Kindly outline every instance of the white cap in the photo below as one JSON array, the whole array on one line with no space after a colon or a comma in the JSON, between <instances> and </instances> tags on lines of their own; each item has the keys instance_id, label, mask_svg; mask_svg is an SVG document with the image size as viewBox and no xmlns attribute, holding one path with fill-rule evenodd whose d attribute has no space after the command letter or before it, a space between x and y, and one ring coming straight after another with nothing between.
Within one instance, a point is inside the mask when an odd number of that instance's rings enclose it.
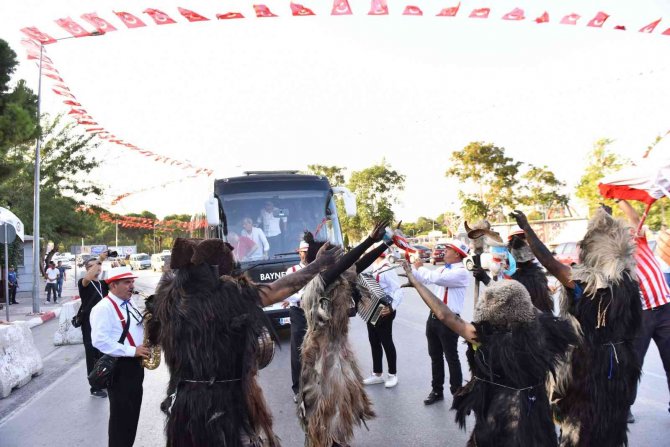
<instances>
[{"instance_id":1,"label":"white cap","mask_svg":"<svg viewBox=\"0 0 670 447\"><path fill-rule=\"evenodd\" d=\"M309 245L305 240L301 241L299 247L297 251L299 252L308 251L309 247Z\"/></svg>"},{"instance_id":2,"label":"white cap","mask_svg":"<svg viewBox=\"0 0 670 447\"><path fill-rule=\"evenodd\" d=\"M133 279L138 277L133 274L129 267L114 267L109 270L108 276L105 281L109 284L115 281L125 279Z\"/></svg>"},{"instance_id":3,"label":"white cap","mask_svg":"<svg viewBox=\"0 0 670 447\"><path fill-rule=\"evenodd\" d=\"M451 248L453 249L463 258L467 257L469 252L469 248L468 245L459 240L455 239L451 239L445 243L446 246Z\"/></svg>"}]
</instances>

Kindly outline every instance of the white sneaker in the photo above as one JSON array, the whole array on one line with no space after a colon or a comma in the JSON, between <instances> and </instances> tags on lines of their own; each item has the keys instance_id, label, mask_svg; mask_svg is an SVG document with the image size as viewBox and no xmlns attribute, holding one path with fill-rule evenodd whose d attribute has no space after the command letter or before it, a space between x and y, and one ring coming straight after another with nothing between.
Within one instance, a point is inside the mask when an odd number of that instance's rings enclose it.
<instances>
[{"instance_id":1,"label":"white sneaker","mask_svg":"<svg viewBox=\"0 0 670 447\"><path fill-rule=\"evenodd\" d=\"M385 383L385 379L382 375L378 376L373 373L367 378L363 380L363 384L365 385L369 385Z\"/></svg>"},{"instance_id":2,"label":"white sneaker","mask_svg":"<svg viewBox=\"0 0 670 447\"><path fill-rule=\"evenodd\" d=\"M385 388L391 388L395 387L398 383L398 379L397 374L388 374L388 378L385 382Z\"/></svg>"}]
</instances>

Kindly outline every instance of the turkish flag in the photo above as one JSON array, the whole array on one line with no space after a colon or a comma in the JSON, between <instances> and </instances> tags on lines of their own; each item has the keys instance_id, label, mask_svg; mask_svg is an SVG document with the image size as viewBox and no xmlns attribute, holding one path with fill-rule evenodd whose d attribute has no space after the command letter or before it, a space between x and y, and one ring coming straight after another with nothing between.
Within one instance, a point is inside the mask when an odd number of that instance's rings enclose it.
<instances>
[{"instance_id":1,"label":"turkish flag","mask_svg":"<svg viewBox=\"0 0 670 447\"><path fill-rule=\"evenodd\" d=\"M48 62L47 61L43 55L43 60L42 67L43 71L50 71L55 74L58 75L59 75L59 71L52 65Z\"/></svg>"},{"instance_id":2,"label":"turkish flag","mask_svg":"<svg viewBox=\"0 0 670 447\"><path fill-rule=\"evenodd\" d=\"M63 84L57 84L53 86L55 87L65 91L70 91L70 88L67 86Z\"/></svg>"},{"instance_id":3,"label":"turkish flag","mask_svg":"<svg viewBox=\"0 0 670 447\"><path fill-rule=\"evenodd\" d=\"M576 24L578 20L581 16L575 13L573 13L563 17L560 23L562 24L571 25L576 25Z\"/></svg>"},{"instance_id":4,"label":"turkish flag","mask_svg":"<svg viewBox=\"0 0 670 447\"><path fill-rule=\"evenodd\" d=\"M40 48L40 44L31 39L22 39L21 42L21 44L29 48L39 51Z\"/></svg>"},{"instance_id":5,"label":"turkish flag","mask_svg":"<svg viewBox=\"0 0 670 447\"><path fill-rule=\"evenodd\" d=\"M592 27L597 27L601 28L606 20L610 17L609 16L608 14L603 12L598 12L594 18L590 21L588 22L587 26Z\"/></svg>"},{"instance_id":6,"label":"turkish flag","mask_svg":"<svg viewBox=\"0 0 670 447\"><path fill-rule=\"evenodd\" d=\"M670 35L670 28L669 28L665 30L662 34L663 35Z\"/></svg>"},{"instance_id":7,"label":"turkish flag","mask_svg":"<svg viewBox=\"0 0 670 447\"><path fill-rule=\"evenodd\" d=\"M535 19L535 22L539 24L540 23L545 23L549 22L549 16L547 12L545 11L541 16Z\"/></svg>"},{"instance_id":8,"label":"turkish flag","mask_svg":"<svg viewBox=\"0 0 670 447\"><path fill-rule=\"evenodd\" d=\"M490 12L490 8L477 8L479 9L474 9L471 13L469 17L472 18L488 18Z\"/></svg>"},{"instance_id":9,"label":"turkish flag","mask_svg":"<svg viewBox=\"0 0 670 447\"><path fill-rule=\"evenodd\" d=\"M238 12L227 12L229 13L224 13L216 14L217 19L221 20L232 19L239 19L244 18L243 14Z\"/></svg>"},{"instance_id":10,"label":"turkish flag","mask_svg":"<svg viewBox=\"0 0 670 447\"><path fill-rule=\"evenodd\" d=\"M269 8L265 5L261 4L257 5L253 5L253 7L257 17L276 17L278 16L271 12Z\"/></svg>"},{"instance_id":11,"label":"turkish flag","mask_svg":"<svg viewBox=\"0 0 670 447\"><path fill-rule=\"evenodd\" d=\"M368 11L368 15L388 15L388 7L386 1L387 0L372 0L371 3L371 8L369 12Z\"/></svg>"},{"instance_id":12,"label":"turkish flag","mask_svg":"<svg viewBox=\"0 0 670 447\"><path fill-rule=\"evenodd\" d=\"M64 18L55 20L56 23L64 29L75 37L87 37L91 35L89 32L84 29L72 19L69 17Z\"/></svg>"},{"instance_id":13,"label":"turkish flag","mask_svg":"<svg viewBox=\"0 0 670 447\"><path fill-rule=\"evenodd\" d=\"M76 99L76 97L70 93L61 91L60 90L52 89L53 92L61 96L63 96L71 98Z\"/></svg>"},{"instance_id":14,"label":"turkish flag","mask_svg":"<svg viewBox=\"0 0 670 447\"><path fill-rule=\"evenodd\" d=\"M353 13L349 4L347 0L333 0L333 5L331 15L352 15Z\"/></svg>"},{"instance_id":15,"label":"turkish flag","mask_svg":"<svg viewBox=\"0 0 670 447\"><path fill-rule=\"evenodd\" d=\"M179 7L178 6L178 10L182 16L186 18L189 22L207 21L209 20L208 18L197 13L191 10Z\"/></svg>"},{"instance_id":16,"label":"turkish flag","mask_svg":"<svg viewBox=\"0 0 670 447\"><path fill-rule=\"evenodd\" d=\"M89 13L81 15L81 18L85 20L94 27L102 34L109 32L116 31L116 28L111 24L105 20L101 18L95 13Z\"/></svg>"},{"instance_id":17,"label":"turkish flag","mask_svg":"<svg viewBox=\"0 0 670 447\"><path fill-rule=\"evenodd\" d=\"M144 13L149 15L154 21L157 25L172 24L177 23L165 13L159 10L151 8L143 10Z\"/></svg>"},{"instance_id":18,"label":"turkish flag","mask_svg":"<svg viewBox=\"0 0 670 447\"><path fill-rule=\"evenodd\" d=\"M403 13L403 15L419 16L423 16L423 11L417 6L411 6L407 5Z\"/></svg>"},{"instance_id":19,"label":"turkish flag","mask_svg":"<svg viewBox=\"0 0 670 447\"><path fill-rule=\"evenodd\" d=\"M120 12L114 11L114 12L128 28L135 28L142 27L146 26L144 22L134 15L130 13L124 12Z\"/></svg>"},{"instance_id":20,"label":"turkish flag","mask_svg":"<svg viewBox=\"0 0 670 447\"><path fill-rule=\"evenodd\" d=\"M614 27L614 30L624 30L625 32L626 28L624 25L623 25L618 25Z\"/></svg>"},{"instance_id":21,"label":"turkish flag","mask_svg":"<svg viewBox=\"0 0 670 447\"><path fill-rule=\"evenodd\" d=\"M68 100L64 100L63 103L67 105L69 105L75 107L81 107L81 104L75 101Z\"/></svg>"},{"instance_id":22,"label":"turkish flag","mask_svg":"<svg viewBox=\"0 0 670 447\"><path fill-rule=\"evenodd\" d=\"M513 10L506 14L501 18L504 20L523 20L525 19L524 10L519 8L514 8Z\"/></svg>"},{"instance_id":23,"label":"turkish flag","mask_svg":"<svg viewBox=\"0 0 670 447\"><path fill-rule=\"evenodd\" d=\"M60 82L64 82L64 80L59 76L55 74L51 73L47 73L43 76L45 76L52 79Z\"/></svg>"},{"instance_id":24,"label":"turkish flag","mask_svg":"<svg viewBox=\"0 0 670 447\"><path fill-rule=\"evenodd\" d=\"M459 10L460 6L460 1L457 6L444 8L437 14L437 16L452 17L456 16L456 15Z\"/></svg>"},{"instance_id":25,"label":"turkish flag","mask_svg":"<svg viewBox=\"0 0 670 447\"><path fill-rule=\"evenodd\" d=\"M638 31L644 33L649 33L653 32L662 19L660 17L659 19L645 26Z\"/></svg>"},{"instance_id":26,"label":"turkish flag","mask_svg":"<svg viewBox=\"0 0 670 447\"><path fill-rule=\"evenodd\" d=\"M311 9L307 8L300 4L297 4L292 2L291 1L290 6L292 13L293 16L311 16L315 15L313 11Z\"/></svg>"},{"instance_id":27,"label":"turkish flag","mask_svg":"<svg viewBox=\"0 0 670 447\"><path fill-rule=\"evenodd\" d=\"M47 34L40 31L35 27L26 27L19 30L32 39L37 41L44 45L54 43L57 41Z\"/></svg>"}]
</instances>

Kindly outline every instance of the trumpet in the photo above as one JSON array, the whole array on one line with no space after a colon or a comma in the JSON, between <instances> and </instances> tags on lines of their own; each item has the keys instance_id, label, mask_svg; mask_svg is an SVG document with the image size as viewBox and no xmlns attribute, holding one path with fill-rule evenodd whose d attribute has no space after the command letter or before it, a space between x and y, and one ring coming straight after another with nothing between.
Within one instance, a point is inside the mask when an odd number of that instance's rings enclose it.
<instances>
[{"instance_id":1,"label":"trumpet","mask_svg":"<svg viewBox=\"0 0 670 447\"><path fill-rule=\"evenodd\" d=\"M159 345L150 345L148 338L149 334L145 326L143 345L149 348L149 357L142 359L142 363L143 367L147 369L152 370L156 369L160 365L161 359L161 349ZM145 302L152 297L145 293L134 289L133 294L142 296L145 300ZM151 313L145 310L144 321L145 323L149 321L152 317Z\"/></svg>"}]
</instances>

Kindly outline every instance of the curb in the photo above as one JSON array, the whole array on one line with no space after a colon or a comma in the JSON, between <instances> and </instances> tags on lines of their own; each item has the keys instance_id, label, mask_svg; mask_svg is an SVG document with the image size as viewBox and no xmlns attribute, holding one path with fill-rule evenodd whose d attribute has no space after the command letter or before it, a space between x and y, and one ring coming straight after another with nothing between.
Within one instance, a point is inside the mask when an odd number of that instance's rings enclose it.
<instances>
[{"instance_id":1,"label":"curb","mask_svg":"<svg viewBox=\"0 0 670 447\"><path fill-rule=\"evenodd\" d=\"M61 309L54 309L56 310L46 312L40 315L27 320L28 326L31 329L48 321L58 317Z\"/></svg>"}]
</instances>

